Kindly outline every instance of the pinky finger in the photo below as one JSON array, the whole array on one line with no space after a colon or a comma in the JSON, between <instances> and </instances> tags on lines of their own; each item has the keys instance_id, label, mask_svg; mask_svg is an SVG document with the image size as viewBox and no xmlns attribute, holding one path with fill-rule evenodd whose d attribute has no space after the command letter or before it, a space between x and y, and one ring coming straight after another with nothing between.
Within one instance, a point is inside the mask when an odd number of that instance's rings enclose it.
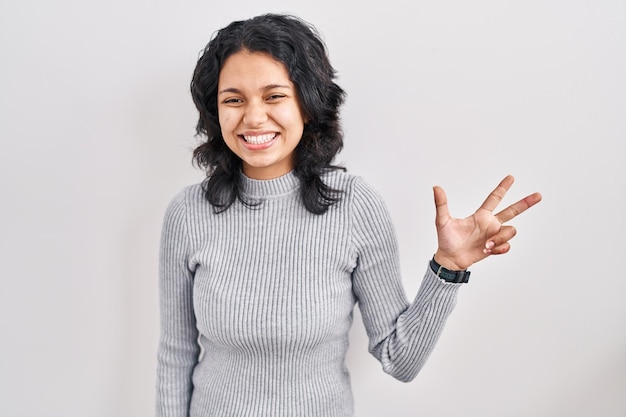
<instances>
[{"instance_id":1,"label":"pinky finger","mask_svg":"<svg viewBox=\"0 0 626 417\"><path fill-rule=\"evenodd\" d=\"M503 243L490 249L486 248L484 251L485 253L493 255L496 255L508 253L510 249L510 245L507 241Z\"/></svg>"}]
</instances>

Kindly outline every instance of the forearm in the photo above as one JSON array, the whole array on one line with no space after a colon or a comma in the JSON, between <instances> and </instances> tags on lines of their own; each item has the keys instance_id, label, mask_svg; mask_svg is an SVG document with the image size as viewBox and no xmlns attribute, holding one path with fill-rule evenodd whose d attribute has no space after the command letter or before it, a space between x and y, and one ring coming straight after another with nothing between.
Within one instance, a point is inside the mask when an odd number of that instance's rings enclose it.
<instances>
[{"instance_id":1,"label":"forearm","mask_svg":"<svg viewBox=\"0 0 626 417\"><path fill-rule=\"evenodd\" d=\"M414 302L398 316L394 326L386 337L377 342L373 341L370 351L381 363L385 372L402 381L410 381L418 374L438 341L447 319L454 307L459 285L446 283L437 278L429 267Z\"/></svg>"}]
</instances>

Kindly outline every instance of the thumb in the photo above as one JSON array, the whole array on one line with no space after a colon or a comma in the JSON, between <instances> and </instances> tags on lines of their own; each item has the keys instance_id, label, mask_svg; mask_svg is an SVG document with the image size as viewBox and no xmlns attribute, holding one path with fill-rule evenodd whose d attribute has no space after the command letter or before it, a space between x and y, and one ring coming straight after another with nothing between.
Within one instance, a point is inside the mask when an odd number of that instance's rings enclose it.
<instances>
[{"instance_id":1,"label":"thumb","mask_svg":"<svg viewBox=\"0 0 626 417\"><path fill-rule=\"evenodd\" d=\"M444 225L450 216L447 201L447 197L443 189L438 186L434 186L433 189L435 208L436 206L436 226Z\"/></svg>"}]
</instances>

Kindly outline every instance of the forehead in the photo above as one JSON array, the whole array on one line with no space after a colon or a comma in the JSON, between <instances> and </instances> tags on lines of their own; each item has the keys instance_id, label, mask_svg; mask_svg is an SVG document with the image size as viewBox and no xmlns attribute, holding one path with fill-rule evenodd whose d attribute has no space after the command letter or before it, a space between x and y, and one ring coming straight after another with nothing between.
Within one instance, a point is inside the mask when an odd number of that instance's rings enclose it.
<instances>
[{"instance_id":1,"label":"forehead","mask_svg":"<svg viewBox=\"0 0 626 417\"><path fill-rule=\"evenodd\" d=\"M278 83L292 85L288 72L284 64L265 53L253 52L242 50L228 57L224 63L221 69L218 82L219 88L235 87L244 85L252 87Z\"/></svg>"}]
</instances>

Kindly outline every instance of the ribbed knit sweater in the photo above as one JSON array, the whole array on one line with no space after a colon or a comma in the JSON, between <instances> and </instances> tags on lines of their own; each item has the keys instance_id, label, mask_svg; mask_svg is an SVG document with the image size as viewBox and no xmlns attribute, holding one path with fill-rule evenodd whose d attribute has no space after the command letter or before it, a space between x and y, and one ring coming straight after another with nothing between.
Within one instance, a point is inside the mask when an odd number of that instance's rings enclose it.
<instances>
[{"instance_id":1,"label":"ribbed knit sweater","mask_svg":"<svg viewBox=\"0 0 626 417\"><path fill-rule=\"evenodd\" d=\"M353 417L353 402L348 371L344 363L354 306L358 303L369 340L369 351L381 362L383 370L403 382L415 377L433 348L454 305L459 285L442 282L428 268L415 300L408 303L401 281L397 245L390 217L380 197L359 177L335 170L322 178L331 187L345 191L341 200L322 215L315 215L305 209L299 193L299 181L292 172L274 180L259 181L244 177L243 189L246 199L261 202L253 207L237 202L224 212L216 214L205 198L199 184L185 188L172 201L166 211L161 239L160 274L161 335L158 353L157 412L158 417Z\"/></svg>"}]
</instances>

